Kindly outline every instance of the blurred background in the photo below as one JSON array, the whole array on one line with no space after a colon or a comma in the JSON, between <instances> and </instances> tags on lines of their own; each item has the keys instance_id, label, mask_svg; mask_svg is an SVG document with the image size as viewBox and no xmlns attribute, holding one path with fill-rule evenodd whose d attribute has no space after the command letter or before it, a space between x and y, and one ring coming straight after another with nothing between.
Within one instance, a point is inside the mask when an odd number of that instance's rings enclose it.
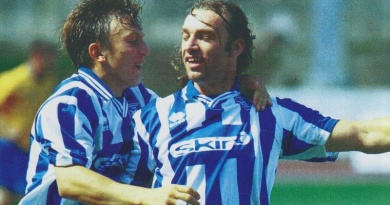
<instances>
[{"instance_id":1,"label":"blurred background","mask_svg":"<svg viewBox=\"0 0 390 205\"><path fill-rule=\"evenodd\" d=\"M319 110L324 114L339 118L356 119L367 119L390 116L390 0L356 0L352 1L342 0L236 0L248 15L253 31L256 36L254 54L255 60L249 72L263 76L271 96L287 97L292 98L308 106ZM390 154L370 155L353 153L341 154L339 161L332 163L310 163L281 161L273 196L273 204L329 204L329 198L336 198L339 204L357 204L353 201L362 201L367 205L368 198L380 200L371 204L389 204L389 192ZM58 43L59 27L70 11L79 1L75 0L54 1L38 0L0 0L0 71L8 70L26 59L28 46L34 39L43 39ZM186 13L192 1L186 0L144 0L144 8L142 14L143 26L146 34L145 39L151 50L144 67L143 82L161 96L165 96L177 90L176 78L178 74L173 69L170 62L174 49L180 42L180 29ZM62 54L60 66L56 71L59 81L75 71L66 55ZM309 193L291 190L299 190L300 183L310 185ZM314 194L316 190L320 196L327 192L329 197L319 202L319 196L307 197ZM337 190L345 183L361 189L353 191L350 186L345 190ZM312 188L324 183L329 189ZM367 185L375 185L377 189L362 187ZM285 196L294 196L292 202ZM346 197L345 193L352 193L350 198ZM335 197L336 193L342 194L340 198Z\"/></svg>"}]
</instances>

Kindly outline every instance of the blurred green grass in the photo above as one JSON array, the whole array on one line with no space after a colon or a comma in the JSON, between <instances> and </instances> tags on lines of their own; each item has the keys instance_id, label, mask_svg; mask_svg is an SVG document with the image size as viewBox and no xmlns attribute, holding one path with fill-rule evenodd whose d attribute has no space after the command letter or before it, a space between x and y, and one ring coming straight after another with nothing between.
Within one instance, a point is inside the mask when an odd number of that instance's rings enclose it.
<instances>
[{"instance_id":1,"label":"blurred green grass","mask_svg":"<svg viewBox=\"0 0 390 205\"><path fill-rule=\"evenodd\" d=\"M327 183L319 183L319 184L307 181L302 181L298 183L276 183L271 194L271 205L390 205L390 183L372 182L374 183L362 183L358 181L355 183L333 183L335 184ZM17 202L16 202L11 205L17 205Z\"/></svg>"},{"instance_id":2,"label":"blurred green grass","mask_svg":"<svg viewBox=\"0 0 390 205\"><path fill-rule=\"evenodd\" d=\"M296 180L288 182L283 182L283 180L276 182L271 195L271 204L274 205L353 205L386 205L390 204L390 176L386 175L387 176L381 176L374 179L370 177L361 176L359 177L352 177L347 180L334 179L330 181L320 177L315 180Z\"/></svg>"}]
</instances>

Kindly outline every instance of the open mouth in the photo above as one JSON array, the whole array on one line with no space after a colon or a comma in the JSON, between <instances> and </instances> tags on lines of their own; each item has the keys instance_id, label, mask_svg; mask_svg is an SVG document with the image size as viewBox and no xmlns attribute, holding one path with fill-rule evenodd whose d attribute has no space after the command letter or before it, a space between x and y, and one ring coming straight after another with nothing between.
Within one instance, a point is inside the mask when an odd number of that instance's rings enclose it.
<instances>
[{"instance_id":1,"label":"open mouth","mask_svg":"<svg viewBox=\"0 0 390 205\"><path fill-rule=\"evenodd\" d=\"M203 61L205 61L203 57L187 57L186 59L186 63L187 62L189 67L194 68L198 66L203 63L205 62Z\"/></svg>"},{"instance_id":2,"label":"open mouth","mask_svg":"<svg viewBox=\"0 0 390 205\"><path fill-rule=\"evenodd\" d=\"M136 67L138 69L142 69L143 65L144 64L135 64L134 67Z\"/></svg>"}]
</instances>

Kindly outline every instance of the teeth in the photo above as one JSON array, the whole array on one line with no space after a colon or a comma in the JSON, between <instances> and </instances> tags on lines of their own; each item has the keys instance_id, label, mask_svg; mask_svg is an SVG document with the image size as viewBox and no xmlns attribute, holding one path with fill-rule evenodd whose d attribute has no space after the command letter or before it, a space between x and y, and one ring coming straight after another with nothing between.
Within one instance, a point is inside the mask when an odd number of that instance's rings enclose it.
<instances>
[{"instance_id":1,"label":"teeth","mask_svg":"<svg viewBox=\"0 0 390 205\"><path fill-rule=\"evenodd\" d=\"M190 58L189 57L188 62L199 62L202 60L199 58Z\"/></svg>"}]
</instances>

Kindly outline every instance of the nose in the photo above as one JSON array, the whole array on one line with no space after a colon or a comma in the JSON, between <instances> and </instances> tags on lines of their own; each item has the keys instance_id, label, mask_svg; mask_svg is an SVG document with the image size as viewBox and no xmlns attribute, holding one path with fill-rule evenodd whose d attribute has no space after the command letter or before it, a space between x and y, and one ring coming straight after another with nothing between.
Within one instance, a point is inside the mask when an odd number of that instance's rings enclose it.
<instances>
[{"instance_id":1,"label":"nose","mask_svg":"<svg viewBox=\"0 0 390 205\"><path fill-rule=\"evenodd\" d=\"M198 46L195 39L193 38L189 38L187 39L183 39L182 42L182 50L189 51L194 50L198 48Z\"/></svg>"},{"instance_id":2,"label":"nose","mask_svg":"<svg viewBox=\"0 0 390 205\"><path fill-rule=\"evenodd\" d=\"M142 41L140 47L139 52L140 50L140 53L144 56L148 56L149 54L149 49L145 41Z\"/></svg>"}]
</instances>

